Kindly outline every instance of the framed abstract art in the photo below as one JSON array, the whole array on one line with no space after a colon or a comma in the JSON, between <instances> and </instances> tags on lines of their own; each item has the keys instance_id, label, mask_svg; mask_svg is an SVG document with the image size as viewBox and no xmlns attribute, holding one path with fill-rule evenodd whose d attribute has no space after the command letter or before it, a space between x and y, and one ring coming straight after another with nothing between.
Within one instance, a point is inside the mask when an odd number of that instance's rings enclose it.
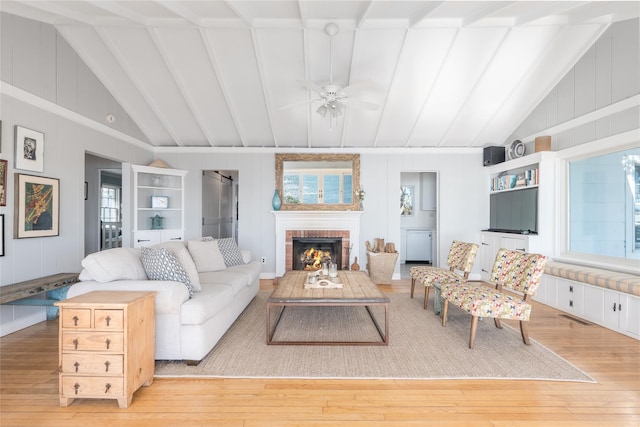
<instances>
[{"instance_id":1,"label":"framed abstract art","mask_svg":"<svg viewBox=\"0 0 640 427\"><path fill-rule=\"evenodd\" d=\"M14 232L14 238L18 239L25 238L55 236L59 235L59 179L15 173L14 177L15 185Z\"/></svg>"}]
</instances>

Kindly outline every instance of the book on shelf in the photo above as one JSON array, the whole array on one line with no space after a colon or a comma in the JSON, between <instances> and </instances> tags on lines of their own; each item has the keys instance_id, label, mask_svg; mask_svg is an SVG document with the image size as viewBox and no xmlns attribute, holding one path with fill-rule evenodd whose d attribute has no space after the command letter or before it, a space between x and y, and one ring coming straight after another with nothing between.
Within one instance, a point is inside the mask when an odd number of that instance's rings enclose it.
<instances>
[{"instance_id":1,"label":"book on shelf","mask_svg":"<svg viewBox=\"0 0 640 427\"><path fill-rule=\"evenodd\" d=\"M516 174L508 174L498 175L492 178L490 182L490 191L499 191L521 187L533 186L539 184L539 172L538 168L532 168Z\"/></svg>"}]
</instances>

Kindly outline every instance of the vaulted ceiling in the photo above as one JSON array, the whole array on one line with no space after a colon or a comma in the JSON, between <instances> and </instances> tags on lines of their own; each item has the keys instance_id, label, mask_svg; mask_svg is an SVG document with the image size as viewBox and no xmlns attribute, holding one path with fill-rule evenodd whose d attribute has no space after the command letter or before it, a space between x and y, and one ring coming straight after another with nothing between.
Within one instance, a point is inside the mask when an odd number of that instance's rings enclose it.
<instances>
[{"instance_id":1,"label":"vaulted ceiling","mask_svg":"<svg viewBox=\"0 0 640 427\"><path fill-rule=\"evenodd\" d=\"M613 21L639 17L639 2L527 1L278 0L268 1L48 1L2 1L2 8L7 12L53 24L140 128L154 147L291 147L300 148L477 147L502 143L598 38ZM367 83L353 93L343 114L333 119L317 114L319 94L309 88L327 83L330 77L341 87ZM339 32L330 39L323 29L328 22L338 24ZM359 109L357 100L378 104L378 109Z\"/></svg>"}]
</instances>

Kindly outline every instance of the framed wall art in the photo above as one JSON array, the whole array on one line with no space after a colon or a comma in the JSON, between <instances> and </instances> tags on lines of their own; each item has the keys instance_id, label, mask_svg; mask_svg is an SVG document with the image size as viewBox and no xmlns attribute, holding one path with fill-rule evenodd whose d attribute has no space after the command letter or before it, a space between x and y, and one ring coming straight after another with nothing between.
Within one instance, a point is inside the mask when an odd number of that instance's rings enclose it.
<instances>
[{"instance_id":1,"label":"framed wall art","mask_svg":"<svg viewBox=\"0 0 640 427\"><path fill-rule=\"evenodd\" d=\"M154 209L167 209L169 205L169 197L167 196L151 196L151 208Z\"/></svg>"},{"instance_id":2,"label":"framed wall art","mask_svg":"<svg viewBox=\"0 0 640 427\"><path fill-rule=\"evenodd\" d=\"M8 162L5 160L0 160L0 206L6 206L7 191L6 187L7 183L7 176Z\"/></svg>"},{"instance_id":3,"label":"framed wall art","mask_svg":"<svg viewBox=\"0 0 640 427\"><path fill-rule=\"evenodd\" d=\"M36 172L43 172L44 168L44 134L39 132L16 125L15 128L15 168L18 169Z\"/></svg>"},{"instance_id":4,"label":"framed wall art","mask_svg":"<svg viewBox=\"0 0 640 427\"><path fill-rule=\"evenodd\" d=\"M0 256L4 256L5 255L5 251L4 224L4 214L0 214Z\"/></svg>"},{"instance_id":5,"label":"framed wall art","mask_svg":"<svg viewBox=\"0 0 640 427\"><path fill-rule=\"evenodd\" d=\"M59 235L59 179L15 173L14 177L15 185L14 238L18 239L22 238L45 237Z\"/></svg>"},{"instance_id":6,"label":"framed wall art","mask_svg":"<svg viewBox=\"0 0 640 427\"><path fill-rule=\"evenodd\" d=\"M401 186L400 205L400 212L402 216L409 216L414 215L414 198L415 194L413 184L408 186Z\"/></svg>"}]
</instances>

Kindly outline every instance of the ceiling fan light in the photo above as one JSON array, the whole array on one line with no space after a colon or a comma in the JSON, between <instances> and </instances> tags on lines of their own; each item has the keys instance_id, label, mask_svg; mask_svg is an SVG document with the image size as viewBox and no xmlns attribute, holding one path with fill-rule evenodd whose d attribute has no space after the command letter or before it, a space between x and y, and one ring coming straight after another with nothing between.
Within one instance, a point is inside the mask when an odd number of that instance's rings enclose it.
<instances>
[{"instance_id":1,"label":"ceiling fan light","mask_svg":"<svg viewBox=\"0 0 640 427\"><path fill-rule=\"evenodd\" d=\"M327 113L328 109L326 108L328 107L323 104L318 108L316 112L322 116L323 117L325 117Z\"/></svg>"}]
</instances>

